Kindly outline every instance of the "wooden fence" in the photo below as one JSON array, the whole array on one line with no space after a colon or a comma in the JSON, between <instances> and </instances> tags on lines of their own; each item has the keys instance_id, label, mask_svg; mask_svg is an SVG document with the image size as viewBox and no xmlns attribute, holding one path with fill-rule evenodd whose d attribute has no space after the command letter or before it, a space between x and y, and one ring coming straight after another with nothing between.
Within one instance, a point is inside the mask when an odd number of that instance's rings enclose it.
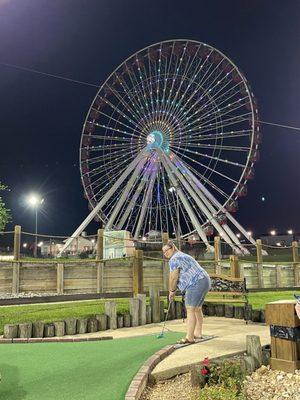
<instances>
[{"instance_id":1,"label":"wooden fence","mask_svg":"<svg viewBox=\"0 0 300 400\"><path fill-rule=\"evenodd\" d=\"M156 286L163 290L167 290L169 269L167 260L162 258L162 253L158 253L158 257L147 257L142 250L135 250L133 257L103 260L103 242L104 232L102 228L98 230L97 252L95 260L70 260L62 262L61 259L28 261L20 258L20 245L21 227L16 226L14 240L14 261L0 261L0 294L7 293L17 294L23 292L55 293L59 294L68 293L114 293L131 292L135 294L148 291L150 286ZM213 260L199 260L200 264L210 273L227 275L233 277L245 277L248 288L267 288L300 287L300 268L298 248L298 242L293 242L292 248L293 262L268 262L263 261L261 240L257 240L257 261L249 261L239 260L237 256L232 255L229 260L222 260L220 254L220 238L215 236L215 252ZM167 237L163 237L163 241L167 242Z\"/></svg>"},{"instance_id":2,"label":"wooden fence","mask_svg":"<svg viewBox=\"0 0 300 400\"><path fill-rule=\"evenodd\" d=\"M5 261L0 262L0 293L11 293L16 294L23 292L55 293L59 294L68 293L99 293L126 292L141 293L149 290L149 286L157 286L162 290L167 290L168 263L164 260L144 257L142 250L136 250L134 257L110 260L78 261L59 262L55 261L15 261L11 262ZM239 261L236 256L231 256L231 260L218 262L204 260L198 262L210 273L221 273L228 276L245 277L248 288L266 288L299 287L300 263L261 264Z\"/></svg>"}]
</instances>

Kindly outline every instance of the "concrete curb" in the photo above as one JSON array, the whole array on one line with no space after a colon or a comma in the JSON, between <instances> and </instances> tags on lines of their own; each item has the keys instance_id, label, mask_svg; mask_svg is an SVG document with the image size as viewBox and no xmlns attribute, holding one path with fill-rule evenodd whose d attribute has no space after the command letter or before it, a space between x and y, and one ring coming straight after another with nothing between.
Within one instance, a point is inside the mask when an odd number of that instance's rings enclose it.
<instances>
[{"instance_id":1,"label":"concrete curb","mask_svg":"<svg viewBox=\"0 0 300 400\"><path fill-rule=\"evenodd\" d=\"M80 338L58 338L54 337L34 338L22 338L4 339L0 339L0 344L12 344L23 343L21 344L28 343L47 343L51 342L53 343L80 342L102 341L105 340L111 340L114 338L111 336L107 336L106 337L102 337Z\"/></svg>"},{"instance_id":2,"label":"concrete curb","mask_svg":"<svg viewBox=\"0 0 300 400\"><path fill-rule=\"evenodd\" d=\"M142 394L148 383L151 373L158 363L172 353L175 349L173 345L169 345L158 351L145 362L139 370L133 379L129 387L125 396L125 400L139 400Z\"/></svg>"}]
</instances>

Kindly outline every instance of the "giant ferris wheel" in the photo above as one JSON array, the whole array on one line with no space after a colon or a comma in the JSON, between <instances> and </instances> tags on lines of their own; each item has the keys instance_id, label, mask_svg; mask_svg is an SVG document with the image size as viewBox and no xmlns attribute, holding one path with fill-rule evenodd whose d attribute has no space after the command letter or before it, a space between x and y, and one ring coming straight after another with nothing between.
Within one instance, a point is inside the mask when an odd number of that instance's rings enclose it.
<instances>
[{"instance_id":1,"label":"giant ferris wheel","mask_svg":"<svg viewBox=\"0 0 300 400\"><path fill-rule=\"evenodd\" d=\"M93 219L101 221L106 230L129 230L135 239L145 236L149 231L176 232L179 225L182 238L197 233L207 248L211 250L208 237L214 233L219 234L232 248L236 253L249 253L238 237L243 236L250 242L255 242L232 215L238 209L238 200L247 194L247 181L254 178L254 164L259 158L258 146L261 140L256 102L248 82L236 65L225 55L211 46L197 41L179 39L160 42L136 52L115 69L98 91L90 107L83 127L80 149L80 168L83 187L91 212L71 237L77 237ZM63 250L72 242L69 238Z\"/></svg>"}]
</instances>

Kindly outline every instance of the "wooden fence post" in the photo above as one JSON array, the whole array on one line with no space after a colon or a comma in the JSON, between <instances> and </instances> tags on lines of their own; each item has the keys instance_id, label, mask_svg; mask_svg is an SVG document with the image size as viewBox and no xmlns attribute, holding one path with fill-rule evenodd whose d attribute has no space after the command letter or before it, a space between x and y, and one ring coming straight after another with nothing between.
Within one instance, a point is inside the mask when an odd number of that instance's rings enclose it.
<instances>
[{"instance_id":1,"label":"wooden fence post","mask_svg":"<svg viewBox=\"0 0 300 400\"><path fill-rule=\"evenodd\" d=\"M230 255L230 277L233 278L240 278L240 269L238 257L235 255Z\"/></svg>"},{"instance_id":2,"label":"wooden fence post","mask_svg":"<svg viewBox=\"0 0 300 400\"><path fill-rule=\"evenodd\" d=\"M256 241L257 259L257 268L258 282L258 286L259 288L263 288L264 286L263 271L263 267L262 248L262 243L261 239L257 239Z\"/></svg>"},{"instance_id":3,"label":"wooden fence post","mask_svg":"<svg viewBox=\"0 0 300 400\"><path fill-rule=\"evenodd\" d=\"M293 240L292 244L293 263L294 275L294 286L296 287L300 286L300 272L299 257L299 253L298 242L294 241Z\"/></svg>"},{"instance_id":4,"label":"wooden fence post","mask_svg":"<svg viewBox=\"0 0 300 400\"><path fill-rule=\"evenodd\" d=\"M277 288L281 288L283 286L282 283L282 266L280 265L276 265L276 286Z\"/></svg>"},{"instance_id":5,"label":"wooden fence post","mask_svg":"<svg viewBox=\"0 0 300 400\"><path fill-rule=\"evenodd\" d=\"M163 254L162 270L163 276L163 290L166 291L169 289L169 270L168 261ZM167 244L169 240L169 237L168 232L163 232L162 234L162 238L163 246Z\"/></svg>"},{"instance_id":6,"label":"wooden fence post","mask_svg":"<svg viewBox=\"0 0 300 400\"><path fill-rule=\"evenodd\" d=\"M104 256L104 229L98 229L97 233L97 237L96 258L97 278L97 293L102 293L104 290L103 286L104 274L104 260L103 262Z\"/></svg>"},{"instance_id":7,"label":"wooden fence post","mask_svg":"<svg viewBox=\"0 0 300 400\"><path fill-rule=\"evenodd\" d=\"M222 272L222 268L220 263L221 257L221 245L220 236L215 236L214 239L214 250L215 266L215 270L216 274L220 275Z\"/></svg>"},{"instance_id":8,"label":"wooden fence post","mask_svg":"<svg viewBox=\"0 0 300 400\"><path fill-rule=\"evenodd\" d=\"M135 250L134 252L133 267L133 294L135 295L143 293L143 251L141 250Z\"/></svg>"},{"instance_id":9,"label":"wooden fence post","mask_svg":"<svg viewBox=\"0 0 300 400\"><path fill-rule=\"evenodd\" d=\"M64 290L64 264L62 263L58 263L57 266L57 294L63 294Z\"/></svg>"},{"instance_id":10,"label":"wooden fence post","mask_svg":"<svg viewBox=\"0 0 300 400\"><path fill-rule=\"evenodd\" d=\"M12 276L12 294L18 294L19 292L20 280L20 261L19 263L20 257L21 236L21 226L17 225L16 225L14 229L14 247L13 252L14 258Z\"/></svg>"}]
</instances>

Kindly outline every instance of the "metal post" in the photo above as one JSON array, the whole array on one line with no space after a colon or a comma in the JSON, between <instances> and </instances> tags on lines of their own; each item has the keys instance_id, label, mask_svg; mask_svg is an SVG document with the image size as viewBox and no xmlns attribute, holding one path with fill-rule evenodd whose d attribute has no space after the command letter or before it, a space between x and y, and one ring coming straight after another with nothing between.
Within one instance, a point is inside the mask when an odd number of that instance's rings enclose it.
<instances>
[{"instance_id":1,"label":"metal post","mask_svg":"<svg viewBox=\"0 0 300 400\"><path fill-rule=\"evenodd\" d=\"M298 242L294 241L293 240L292 244L293 263L294 271L294 283L295 287L296 287L300 286L300 270L299 257L299 253Z\"/></svg>"},{"instance_id":2,"label":"metal post","mask_svg":"<svg viewBox=\"0 0 300 400\"><path fill-rule=\"evenodd\" d=\"M261 239L257 239L256 241L257 257L257 270L258 282L258 286L259 288L263 288L264 287L263 270L263 266L262 247L262 243Z\"/></svg>"},{"instance_id":3,"label":"metal post","mask_svg":"<svg viewBox=\"0 0 300 400\"><path fill-rule=\"evenodd\" d=\"M181 250L180 231L180 227L179 212L179 197L177 187L176 189L177 206L177 237L178 249Z\"/></svg>"},{"instance_id":4,"label":"metal post","mask_svg":"<svg viewBox=\"0 0 300 400\"><path fill-rule=\"evenodd\" d=\"M37 205L35 205L35 239L34 254L35 259L37 256L37 231L38 227L37 229L38 224L37 219Z\"/></svg>"}]
</instances>

